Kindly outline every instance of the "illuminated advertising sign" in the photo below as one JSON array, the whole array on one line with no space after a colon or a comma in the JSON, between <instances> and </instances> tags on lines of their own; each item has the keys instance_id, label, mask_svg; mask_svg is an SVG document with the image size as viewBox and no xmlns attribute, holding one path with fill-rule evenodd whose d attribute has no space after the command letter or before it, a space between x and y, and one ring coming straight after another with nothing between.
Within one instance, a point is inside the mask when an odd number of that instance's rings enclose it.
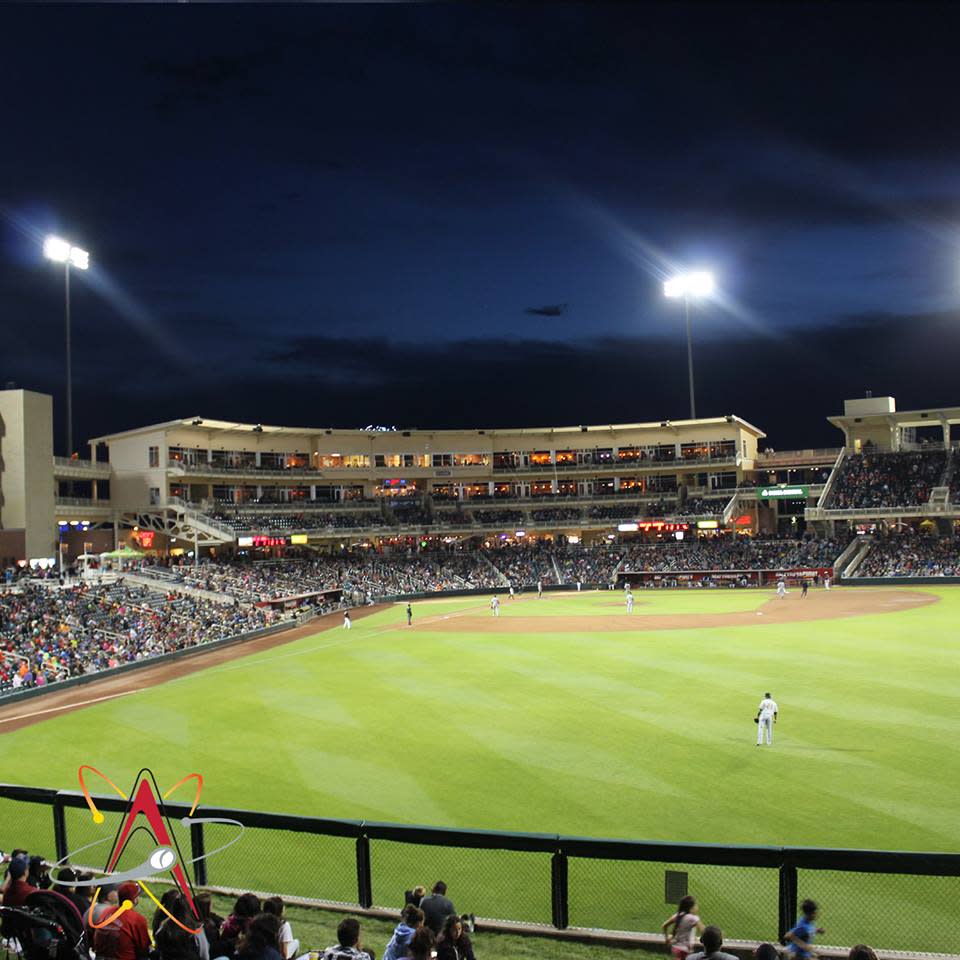
<instances>
[{"instance_id":1,"label":"illuminated advertising sign","mask_svg":"<svg viewBox=\"0 0 960 960\"><path fill-rule=\"evenodd\" d=\"M718 529L719 525L718 521L714 520L706 520L702 521L697 521L697 528L700 529L710 530L711 529Z\"/></svg>"},{"instance_id":2,"label":"illuminated advertising sign","mask_svg":"<svg viewBox=\"0 0 960 960\"><path fill-rule=\"evenodd\" d=\"M139 532L138 539L139 539L139 543L142 548L149 549L154 546L155 535L155 531L149 530L144 530Z\"/></svg>"},{"instance_id":3,"label":"illuminated advertising sign","mask_svg":"<svg viewBox=\"0 0 960 960\"><path fill-rule=\"evenodd\" d=\"M629 522L627 523L622 523L618 524L618 532L634 532L638 530L639 526L637 522Z\"/></svg>"},{"instance_id":4,"label":"illuminated advertising sign","mask_svg":"<svg viewBox=\"0 0 960 960\"><path fill-rule=\"evenodd\" d=\"M750 526L752 523L752 516L748 514L738 516L735 520L735 526Z\"/></svg>"},{"instance_id":5,"label":"illuminated advertising sign","mask_svg":"<svg viewBox=\"0 0 960 960\"><path fill-rule=\"evenodd\" d=\"M252 546L257 547L282 546L288 545L290 541L288 537L282 536L272 536L256 535L252 537Z\"/></svg>"},{"instance_id":6,"label":"illuminated advertising sign","mask_svg":"<svg viewBox=\"0 0 960 960\"><path fill-rule=\"evenodd\" d=\"M777 486L756 488L756 493L757 499L807 498L809 494L809 485L797 485L791 486L782 484Z\"/></svg>"},{"instance_id":7,"label":"illuminated advertising sign","mask_svg":"<svg viewBox=\"0 0 960 960\"><path fill-rule=\"evenodd\" d=\"M308 536L305 534L293 534L290 538L291 545L304 545L308 543Z\"/></svg>"},{"instance_id":8,"label":"illuminated advertising sign","mask_svg":"<svg viewBox=\"0 0 960 960\"><path fill-rule=\"evenodd\" d=\"M685 531L689 530L690 525L687 523L667 522L658 520L638 521L637 528L642 531L669 532Z\"/></svg>"},{"instance_id":9,"label":"illuminated advertising sign","mask_svg":"<svg viewBox=\"0 0 960 960\"><path fill-rule=\"evenodd\" d=\"M253 546L253 536L239 536L237 542L239 547L248 547Z\"/></svg>"}]
</instances>

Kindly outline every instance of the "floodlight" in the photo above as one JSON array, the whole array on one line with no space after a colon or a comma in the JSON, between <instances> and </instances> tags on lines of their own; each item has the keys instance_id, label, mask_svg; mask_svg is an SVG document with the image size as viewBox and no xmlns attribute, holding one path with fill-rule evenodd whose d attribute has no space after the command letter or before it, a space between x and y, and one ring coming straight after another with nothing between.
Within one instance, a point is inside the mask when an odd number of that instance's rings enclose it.
<instances>
[{"instance_id":1,"label":"floodlight","mask_svg":"<svg viewBox=\"0 0 960 960\"><path fill-rule=\"evenodd\" d=\"M70 247L70 262L76 268L84 270L88 269L89 263L89 253L77 247Z\"/></svg>"},{"instance_id":2,"label":"floodlight","mask_svg":"<svg viewBox=\"0 0 960 960\"><path fill-rule=\"evenodd\" d=\"M71 247L69 243L61 238L50 235L45 238L43 248L44 257L59 262L65 262L69 259Z\"/></svg>"},{"instance_id":3,"label":"floodlight","mask_svg":"<svg viewBox=\"0 0 960 960\"><path fill-rule=\"evenodd\" d=\"M664 295L669 298L678 298L684 296L684 278L682 276L672 278L664 283L663 287Z\"/></svg>"},{"instance_id":4,"label":"floodlight","mask_svg":"<svg viewBox=\"0 0 960 960\"><path fill-rule=\"evenodd\" d=\"M666 281L663 287L664 295L669 298L694 297L709 296L714 290L715 285L713 274L704 270L684 274L680 274Z\"/></svg>"}]
</instances>

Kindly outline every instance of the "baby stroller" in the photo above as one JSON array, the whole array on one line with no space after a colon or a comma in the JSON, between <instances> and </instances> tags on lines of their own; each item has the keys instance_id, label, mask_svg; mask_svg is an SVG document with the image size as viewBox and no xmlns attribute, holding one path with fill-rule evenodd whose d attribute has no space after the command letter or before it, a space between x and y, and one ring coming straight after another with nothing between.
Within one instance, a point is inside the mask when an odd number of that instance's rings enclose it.
<instances>
[{"instance_id":1,"label":"baby stroller","mask_svg":"<svg viewBox=\"0 0 960 960\"><path fill-rule=\"evenodd\" d=\"M6 948L6 954L28 960L89 960L83 921L77 908L69 899L54 891L37 891L28 896L23 907L0 907L0 932Z\"/></svg>"}]
</instances>

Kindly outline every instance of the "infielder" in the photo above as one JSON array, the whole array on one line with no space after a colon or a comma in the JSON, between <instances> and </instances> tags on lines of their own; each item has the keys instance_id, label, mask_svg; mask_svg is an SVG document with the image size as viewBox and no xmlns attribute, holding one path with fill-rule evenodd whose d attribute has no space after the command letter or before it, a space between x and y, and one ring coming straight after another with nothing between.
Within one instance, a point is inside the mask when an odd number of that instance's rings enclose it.
<instances>
[{"instance_id":1,"label":"infielder","mask_svg":"<svg viewBox=\"0 0 960 960\"><path fill-rule=\"evenodd\" d=\"M781 578L778 580L777 585L776 594L778 598L784 598L787 592L785 580Z\"/></svg>"},{"instance_id":2,"label":"infielder","mask_svg":"<svg viewBox=\"0 0 960 960\"><path fill-rule=\"evenodd\" d=\"M500 602L498 596L493 596L490 601L490 605L493 617L500 617Z\"/></svg>"},{"instance_id":3,"label":"infielder","mask_svg":"<svg viewBox=\"0 0 960 960\"><path fill-rule=\"evenodd\" d=\"M513 584L511 583L509 587L509 595L510 599L514 599L515 597L515 589Z\"/></svg>"},{"instance_id":4,"label":"infielder","mask_svg":"<svg viewBox=\"0 0 960 960\"><path fill-rule=\"evenodd\" d=\"M542 580L538 580L537 586L538 594L538 599L542 598L543 590L543 584Z\"/></svg>"},{"instance_id":5,"label":"infielder","mask_svg":"<svg viewBox=\"0 0 960 960\"><path fill-rule=\"evenodd\" d=\"M632 614L634 605L634 596L632 591L628 590L625 597L626 603L626 610L628 614Z\"/></svg>"},{"instance_id":6,"label":"infielder","mask_svg":"<svg viewBox=\"0 0 960 960\"><path fill-rule=\"evenodd\" d=\"M829 575L824 577L824 588L829 591L831 588L831 578Z\"/></svg>"},{"instance_id":7,"label":"infielder","mask_svg":"<svg viewBox=\"0 0 960 960\"><path fill-rule=\"evenodd\" d=\"M759 705L757 717L757 741L756 746L762 746L765 733L766 745L772 745L772 729L778 718L778 707L775 701L771 698L771 694L767 691Z\"/></svg>"},{"instance_id":8,"label":"infielder","mask_svg":"<svg viewBox=\"0 0 960 960\"><path fill-rule=\"evenodd\" d=\"M343 628L348 630L352 628L352 623L350 613L348 609L344 611L344 617Z\"/></svg>"}]
</instances>

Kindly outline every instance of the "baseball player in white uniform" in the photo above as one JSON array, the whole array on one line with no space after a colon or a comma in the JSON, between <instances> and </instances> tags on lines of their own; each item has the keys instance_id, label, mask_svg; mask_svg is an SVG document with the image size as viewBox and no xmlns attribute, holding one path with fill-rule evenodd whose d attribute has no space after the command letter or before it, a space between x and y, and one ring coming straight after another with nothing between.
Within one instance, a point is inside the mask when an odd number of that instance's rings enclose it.
<instances>
[{"instance_id":1,"label":"baseball player in white uniform","mask_svg":"<svg viewBox=\"0 0 960 960\"><path fill-rule=\"evenodd\" d=\"M343 628L348 630L352 628L352 622L349 610L344 610L344 617Z\"/></svg>"},{"instance_id":2,"label":"baseball player in white uniform","mask_svg":"<svg viewBox=\"0 0 960 960\"><path fill-rule=\"evenodd\" d=\"M515 599L515 589L513 584L510 584L509 589L509 595L511 599Z\"/></svg>"},{"instance_id":3,"label":"baseball player in white uniform","mask_svg":"<svg viewBox=\"0 0 960 960\"><path fill-rule=\"evenodd\" d=\"M824 577L824 588L829 591L831 588L831 578L829 575Z\"/></svg>"},{"instance_id":4,"label":"baseball player in white uniform","mask_svg":"<svg viewBox=\"0 0 960 960\"><path fill-rule=\"evenodd\" d=\"M625 597L626 603L626 610L628 614L632 614L634 605L634 596L631 590L628 590Z\"/></svg>"},{"instance_id":5,"label":"baseball player in white uniform","mask_svg":"<svg viewBox=\"0 0 960 960\"><path fill-rule=\"evenodd\" d=\"M759 705L757 717L758 724L757 731L757 747L762 746L765 735L767 745L772 745L772 727L777 722L778 712L778 707L775 701L771 698L771 694L767 691Z\"/></svg>"},{"instance_id":6,"label":"baseball player in white uniform","mask_svg":"<svg viewBox=\"0 0 960 960\"><path fill-rule=\"evenodd\" d=\"M493 617L500 617L500 602L498 596L493 596L490 601L490 605Z\"/></svg>"},{"instance_id":7,"label":"baseball player in white uniform","mask_svg":"<svg viewBox=\"0 0 960 960\"><path fill-rule=\"evenodd\" d=\"M537 584L538 598L542 598L543 592L543 584L542 580L538 580Z\"/></svg>"},{"instance_id":8,"label":"baseball player in white uniform","mask_svg":"<svg viewBox=\"0 0 960 960\"><path fill-rule=\"evenodd\" d=\"M778 598L784 598L787 592L785 580L781 578L778 580L777 585L776 594Z\"/></svg>"}]
</instances>

